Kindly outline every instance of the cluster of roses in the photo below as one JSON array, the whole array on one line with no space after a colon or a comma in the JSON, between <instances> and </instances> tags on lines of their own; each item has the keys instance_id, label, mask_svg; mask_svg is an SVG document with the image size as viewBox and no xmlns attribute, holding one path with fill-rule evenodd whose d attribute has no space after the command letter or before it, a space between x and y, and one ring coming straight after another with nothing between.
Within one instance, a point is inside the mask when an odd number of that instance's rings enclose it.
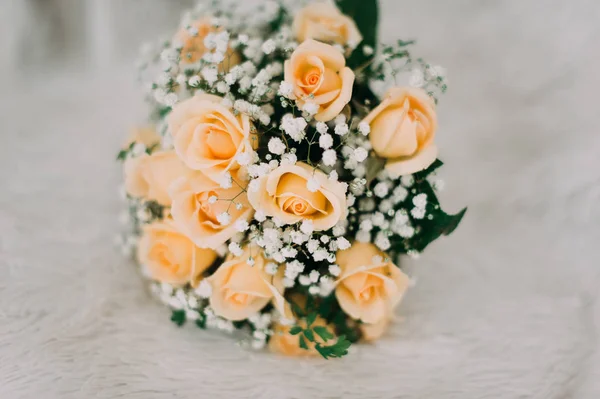
<instances>
[{"instance_id":1,"label":"cluster of roses","mask_svg":"<svg viewBox=\"0 0 600 399\"><path fill-rule=\"evenodd\" d=\"M273 322L254 333L272 349L286 354L313 353L329 339L334 342L340 326L320 314L308 322L304 318L315 301L308 297L333 298L345 316L342 324L369 341L382 335L410 280L379 246L369 242L371 236L351 237L351 223L363 226L366 219L349 219L362 195L370 197L364 164L376 158L386 166L379 174L399 184L400 178L426 169L438 156L433 141L437 126L434 100L420 87L393 87L376 107L360 116L352 106L355 71L347 66L347 56L363 40L355 22L330 3L312 3L295 14L287 41L263 40L260 57L252 53L249 37L239 32L234 39L215 18L202 17L186 23L173 42L177 67L162 83L171 93L162 92L155 101L164 107L165 136L152 129L137 129L124 154L125 188L129 199L142 207L135 217L138 229L137 258L152 280L194 295L192 308L203 313L201 317L236 322L255 319L262 312L274 315ZM312 325L320 334L315 338L306 328Z\"/></svg>"}]
</instances>

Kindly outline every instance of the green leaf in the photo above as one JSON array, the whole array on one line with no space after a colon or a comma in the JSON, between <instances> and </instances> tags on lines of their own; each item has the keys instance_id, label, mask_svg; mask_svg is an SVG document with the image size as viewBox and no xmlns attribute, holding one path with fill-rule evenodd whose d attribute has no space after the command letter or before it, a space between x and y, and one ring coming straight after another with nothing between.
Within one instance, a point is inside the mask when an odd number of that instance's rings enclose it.
<instances>
[{"instance_id":1,"label":"green leaf","mask_svg":"<svg viewBox=\"0 0 600 399\"><path fill-rule=\"evenodd\" d=\"M328 340L333 338L334 336L326 327L322 326L317 326L313 328L314 332L318 335L324 340L322 341L328 341Z\"/></svg>"},{"instance_id":2,"label":"green leaf","mask_svg":"<svg viewBox=\"0 0 600 399\"><path fill-rule=\"evenodd\" d=\"M311 342L315 342L315 339L313 331L309 329L305 329L307 330L304 330L304 336Z\"/></svg>"},{"instance_id":3,"label":"green leaf","mask_svg":"<svg viewBox=\"0 0 600 399\"><path fill-rule=\"evenodd\" d=\"M314 322L316 320L317 314L316 312L311 312L311 313L307 315L306 319L307 327L310 327Z\"/></svg>"},{"instance_id":4,"label":"green leaf","mask_svg":"<svg viewBox=\"0 0 600 399\"><path fill-rule=\"evenodd\" d=\"M301 318L305 316L306 314L302 308L292 300L290 298L289 302L291 306L293 313L297 316Z\"/></svg>"},{"instance_id":5,"label":"green leaf","mask_svg":"<svg viewBox=\"0 0 600 399\"><path fill-rule=\"evenodd\" d=\"M436 159L428 168L420 172L414 173L414 177L416 181L420 181L424 179L436 170L442 166L443 166L443 162L439 159Z\"/></svg>"},{"instance_id":6,"label":"green leaf","mask_svg":"<svg viewBox=\"0 0 600 399\"><path fill-rule=\"evenodd\" d=\"M296 335L303 331L303 329L299 326L295 326L291 328L289 332L292 335Z\"/></svg>"},{"instance_id":7,"label":"green leaf","mask_svg":"<svg viewBox=\"0 0 600 399\"><path fill-rule=\"evenodd\" d=\"M126 158L128 154L133 148L135 144L135 142L131 142L127 148L120 150L117 156L117 160L122 161L124 161Z\"/></svg>"},{"instance_id":8,"label":"green leaf","mask_svg":"<svg viewBox=\"0 0 600 399\"><path fill-rule=\"evenodd\" d=\"M399 237L390 238L395 252L400 253L404 253L406 247L419 251L423 251L429 244L441 236L450 234L455 230L462 220L468 208L465 208L455 214L448 214L442 210L435 192L429 182L425 177L436 166L435 164L418 176L415 175L415 182L414 189L419 193L423 193L427 195L427 217L423 219L412 219L412 223L416 226L417 232L412 238L406 240ZM437 166L441 165L441 161Z\"/></svg>"},{"instance_id":9,"label":"green leaf","mask_svg":"<svg viewBox=\"0 0 600 399\"><path fill-rule=\"evenodd\" d=\"M378 26L378 4L377 0L336 0L341 11L346 15L354 19L359 30L363 37L361 44L357 47L348 60L348 65L352 68L358 67L372 58L374 55L365 55L363 51L363 46L367 45L375 49L377 48Z\"/></svg>"},{"instance_id":10,"label":"green leaf","mask_svg":"<svg viewBox=\"0 0 600 399\"><path fill-rule=\"evenodd\" d=\"M372 181L376 178L379 173L385 167L386 160L377 156L371 156L367 161L366 173L367 187L369 187Z\"/></svg>"},{"instance_id":11,"label":"green leaf","mask_svg":"<svg viewBox=\"0 0 600 399\"><path fill-rule=\"evenodd\" d=\"M348 353L348 349L352 343L343 335L338 337L336 344L325 346L318 344L315 347L318 352L326 359L331 358L339 358L344 356Z\"/></svg>"},{"instance_id":12,"label":"green leaf","mask_svg":"<svg viewBox=\"0 0 600 399\"><path fill-rule=\"evenodd\" d=\"M195 322L197 327L201 328L202 329L206 329L206 317L202 312L201 314L200 312L199 317Z\"/></svg>"},{"instance_id":13,"label":"green leaf","mask_svg":"<svg viewBox=\"0 0 600 399\"><path fill-rule=\"evenodd\" d=\"M302 335L299 335L299 347L305 350L308 350L308 347L306 342Z\"/></svg>"},{"instance_id":14,"label":"green leaf","mask_svg":"<svg viewBox=\"0 0 600 399\"><path fill-rule=\"evenodd\" d=\"M179 326L182 326L186 321L186 316L185 311L181 310L174 310L172 311L171 320L172 322Z\"/></svg>"},{"instance_id":15,"label":"green leaf","mask_svg":"<svg viewBox=\"0 0 600 399\"><path fill-rule=\"evenodd\" d=\"M116 159L120 161L124 161L127 155L128 152L129 151L124 149L120 151L119 152Z\"/></svg>"}]
</instances>

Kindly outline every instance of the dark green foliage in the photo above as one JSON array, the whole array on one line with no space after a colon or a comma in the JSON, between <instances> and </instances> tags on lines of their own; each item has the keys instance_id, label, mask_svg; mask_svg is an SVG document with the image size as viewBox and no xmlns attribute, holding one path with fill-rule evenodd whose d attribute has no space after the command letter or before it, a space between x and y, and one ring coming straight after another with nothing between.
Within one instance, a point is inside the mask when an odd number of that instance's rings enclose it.
<instances>
[{"instance_id":1,"label":"dark green foliage","mask_svg":"<svg viewBox=\"0 0 600 399\"><path fill-rule=\"evenodd\" d=\"M373 55L366 55L363 51L363 46L369 46L374 49L377 49L378 31L378 4L377 0L338 0L337 3L342 12L355 20L357 26L363 37L363 41L356 48L348 60L348 66L354 69L372 59Z\"/></svg>"},{"instance_id":2,"label":"dark green foliage","mask_svg":"<svg viewBox=\"0 0 600 399\"><path fill-rule=\"evenodd\" d=\"M119 152L116 159L119 161L124 161L126 158L128 154L133 148L135 144L135 142L132 142L128 147L121 150Z\"/></svg>"},{"instance_id":3,"label":"dark green foliage","mask_svg":"<svg viewBox=\"0 0 600 399\"><path fill-rule=\"evenodd\" d=\"M182 326L186 321L186 316L185 311L181 310L173 310L172 313L171 317L171 321L177 325L178 326Z\"/></svg>"},{"instance_id":4,"label":"dark green foliage","mask_svg":"<svg viewBox=\"0 0 600 399\"><path fill-rule=\"evenodd\" d=\"M430 174L443 165L442 161L438 159L424 171L413 174L415 181L411 189L419 193L423 193L427 195L427 203L426 212L428 216L422 219L415 219L411 217L412 224L418 229L416 233L411 239L403 239L399 237L390 237L394 253L405 253L407 248L422 251L432 242L441 236L451 234L457 227L466 213L467 207L455 214L447 214L442 210L434 190L427 178ZM412 201L412 196L409 196L405 202Z\"/></svg>"},{"instance_id":5,"label":"dark green foliage","mask_svg":"<svg viewBox=\"0 0 600 399\"><path fill-rule=\"evenodd\" d=\"M348 348L350 347L351 343L344 335L340 335L337 339L336 343L331 345L325 346L318 344L315 346L316 350L320 353L322 357L326 359L331 358L339 358L345 356L348 352Z\"/></svg>"},{"instance_id":6,"label":"dark green foliage","mask_svg":"<svg viewBox=\"0 0 600 399\"><path fill-rule=\"evenodd\" d=\"M322 326L317 326L313 328L313 330L317 335L323 339L323 341L327 341L333 338L334 338L334 336L326 327Z\"/></svg>"}]
</instances>

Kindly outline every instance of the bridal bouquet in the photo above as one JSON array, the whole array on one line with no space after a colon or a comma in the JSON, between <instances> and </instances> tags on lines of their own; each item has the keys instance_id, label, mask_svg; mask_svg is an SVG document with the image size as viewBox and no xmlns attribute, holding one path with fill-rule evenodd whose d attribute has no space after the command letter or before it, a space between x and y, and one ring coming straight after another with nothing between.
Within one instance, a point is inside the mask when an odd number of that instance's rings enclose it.
<instances>
[{"instance_id":1,"label":"bridal bouquet","mask_svg":"<svg viewBox=\"0 0 600 399\"><path fill-rule=\"evenodd\" d=\"M344 0L312 3L265 0L259 6L222 1L204 2L185 14L176 34L146 47L139 67L151 113L146 127L137 129L117 156L123 163L129 229L123 240L124 249L133 251L158 298L171 308L174 323L194 322L198 327L244 332L242 343L255 349L267 348L288 355L315 355L331 358L345 356L351 343L378 339L386 330L411 281L398 265L400 254L416 257L432 241L455 230L465 211L450 216L441 209L435 192L443 187L433 172L442 165L435 142L438 125L436 103L447 87L443 69L410 55L410 40L381 45L377 36L378 7L376 0Z\"/></svg>"}]
</instances>

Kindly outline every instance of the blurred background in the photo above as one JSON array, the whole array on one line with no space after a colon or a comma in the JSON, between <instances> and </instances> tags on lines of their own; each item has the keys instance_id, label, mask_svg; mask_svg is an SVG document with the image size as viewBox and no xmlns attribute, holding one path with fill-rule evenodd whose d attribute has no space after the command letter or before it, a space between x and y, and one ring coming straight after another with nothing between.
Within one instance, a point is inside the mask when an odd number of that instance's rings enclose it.
<instances>
[{"instance_id":1,"label":"blurred background","mask_svg":"<svg viewBox=\"0 0 600 399\"><path fill-rule=\"evenodd\" d=\"M404 262L417 283L401 307L398 322L387 338L374 346L363 346L342 362L302 362L240 351L227 336L171 327L166 310L150 300L134 268L117 251L112 240L120 228L116 218L122 206L116 196L121 174L114 158L128 128L143 121L144 110L135 81L135 59L141 44L162 34L171 35L182 12L193 0L0 0L0 221L0 398L69 397L187 398L198 394L198 383L207 396L253 397L468 398L600 398L600 304L600 144L598 104L600 84L600 2L596 0L452 0L381 0L381 40L419 39L412 52L448 69L450 91L440 100L438 142L445 165L440 175L447 182L441 201L449 213L470 206L463 223L451 237L440 239L417 261Z\"/></svg>"}]
</instances>

